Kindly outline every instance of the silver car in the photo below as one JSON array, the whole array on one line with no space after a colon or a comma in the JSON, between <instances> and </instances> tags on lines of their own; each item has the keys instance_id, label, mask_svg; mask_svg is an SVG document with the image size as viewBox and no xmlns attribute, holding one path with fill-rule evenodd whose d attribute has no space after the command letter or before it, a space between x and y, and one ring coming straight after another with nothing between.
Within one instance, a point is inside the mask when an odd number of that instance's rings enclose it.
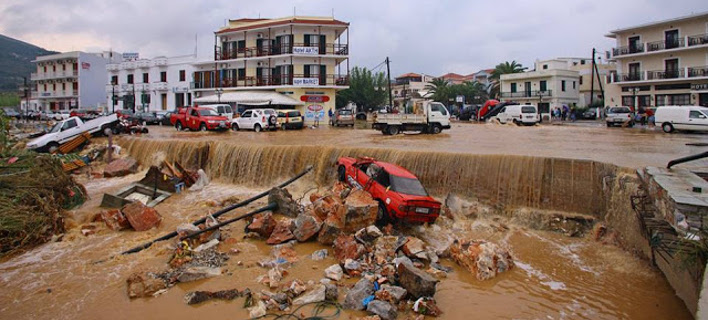
<instances>
[{"instance_id":1,"label":"silver car","mask_svg":"<svg viewBox=\"0 0 708 320\"><path fill-rule=\"evenodd\" d=\"M626 125L630 127L634 126L634 114L630 108L625 106L614 107L610 107L606 112L606 121L607 127L611 127L617 125Z\"/></svg>"}]
</instances>

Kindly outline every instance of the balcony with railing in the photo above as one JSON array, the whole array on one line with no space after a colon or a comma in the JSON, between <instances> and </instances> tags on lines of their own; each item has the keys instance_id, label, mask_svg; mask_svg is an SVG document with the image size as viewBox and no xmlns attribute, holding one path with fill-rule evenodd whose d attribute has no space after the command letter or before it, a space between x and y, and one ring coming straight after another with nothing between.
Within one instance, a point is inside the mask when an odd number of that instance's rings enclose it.
<instances>
[{"instance_id":1,"label":"balcony with railing","mask_svg":"<svg viewBox=\"0 0 708 320\"><path fill-rule=\"evenodd\" d=\"M216 47L215 52L216 60L231 60L245 58L270 56L274 56L286 54L309 55L348 55L348 44L313 44L295 43L293 44L265 45L261 46L238 48L237 49Z\"/></svg>"},{"instance_id":2,"label":"balcony with railing","mask_svg":"<svg viewBox=\"0 0 708 320\"><path fill-rule=\"evenodd\" d=\"M118 63L110 63L106 65L107 70L110 71L116 71L120 70L120 64Z\"/></svg>"},{"instance_id":3,"label":"balcony with railing","mask_svg":"<svg viewBox=\"0 0 708 320\"><path fill-rule=\"evenodd\" d=\"M167 91L169 90L168 83L166 82L156 82L151 84L151 88L154 90L161 91Z\"/></svg>"},{"instance_id":4,"label":"balcony with railing","mask_svg":"<svg viewBox=\"0 0 708 320\"><path fill-rule=\"evenodd\" d=\"M689 36L687 37L688 41L688 45L689 47L693 46L704 45L708 44L708 34L703 34L699 35Z\"/></svg>"},{"instance_id":5,"label":"balcony with railing","mask_svg":"<svg viewBox=\"0 0 708 320\"><path fill-rule=\"evenodd\" d=\"M137 63L137 67L140 68L148 68L152 65L151 64L150 60L138 60Z\"/></svg>"},{"instance_id":6,"label":"balcony with railing","mask_svg":"<svg viewBox=\"0 0 708 320\"><path fill-rule=\"evenodd\" d=\"M673 79L684 78L685 76L684 69L678 69L674 70L665 70L651 71L647 71L647 80L652 80Z\"/></svg>"},{"instance_id":7,"label":"balcony with railing","mask_svg":"<svg viewBox=\"0 0 708 320\"><path fill-rule=\"evenodd\" d=\"M650 42L646 44L647 48L647 52L653 52L658 51L678 48L685 47L685 42L683 38L678 38L671 41L660 41Z\"/></svg>"},{"instance_id":8,"label":"balcony with railing","mask_svg":"<svg viewBox=\"0 0 708 320\"><path fill-rule=\"evenodd\" d=\"M154 66L167 66L167 58L161 57L163 58L156 58L152 61Z\"/></svg>"},{"instance_id":9,"label":"balcony with railing","mask_svg":"<svg viewBox=\"0 0 708 320\"><path fill-rule=\"evenodd\" d=\"M528 90L530 91L508 92L502 92L501 95L502 98L531 98L550 97L552 94L552 90L548 90L532 91Z\"/></svg>"},{"instance_id":10,"label":"balcony with railing","mask_svg":"<svg viewBox=\"0 0 708 320\"><path fill-rule=\"evenodd\" d=\"M613 56L627 55L630 54L643 53L644 51L644 44L642 43L638 43L638 44L630 46L621 47L615 48L613 48Z\"/></svg>"},{"instance_id":11,"label":"balcony with railing","mask_svg":"<svg viewBox=\"0 0 708 320\"><path fill-rule=\"evenodd\" d=\"M698 67L691 67L687 68L687 77L691 78L696 77L708 77L708 66L702 66Z\"/></svg>"},{"instance_id":12,"label":"balcony with railing","mask_svg":"<svg viewBox=\"0 0 708 320\"><path fill-rule=\"evenodd\" d=\"M128 62L123 62L121 63L121 67L128 70L135 69L137 65L135 61L126 61Z\"/></svg>"},{"instance_id":13,"label":"balcony with railing","mask_svg":"<svg viewBox=\"0 0 708 320\"><path fill-rule=\"evenodd\" d=\"M273 86L302 86L306 87L315 86L345 86L349 85L349 75L343 75L332 74L322 75L309 75L296 74L292 75L274 75L250 76L239 78L225 78L215 81L206 80L202 81L195 81L190 84L191 89L210 89L219 87L224 88L252 87Z\"/></svg>"},{"instance_id":14,"label":"balcony with railing","mask_svg":"<svg viewBox=\"0 0 708 320\"><path fill-rule=\"evenodd\" d=\"M62 70L64 71L47 72L35 73L31 73L30 78L33 81L49 79L54 79L69 78L78 77L78 70Z\"/></svg>"}]
</instances>

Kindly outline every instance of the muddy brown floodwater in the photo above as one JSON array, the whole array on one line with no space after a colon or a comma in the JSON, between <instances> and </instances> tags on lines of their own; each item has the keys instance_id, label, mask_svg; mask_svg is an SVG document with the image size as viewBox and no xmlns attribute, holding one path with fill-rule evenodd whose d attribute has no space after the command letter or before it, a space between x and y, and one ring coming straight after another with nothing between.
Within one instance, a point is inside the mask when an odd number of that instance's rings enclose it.
<instances>
[{"instance_id":1,"label":"muddy brown floodwater","mask_svg":"<svg viewBox=\"0 0 708 320\"><path fill-rule=\"evenodd\" d=\"M169 242L160 243L140 253L94 263L173 230L179 224L194 220L219 209L211 204L233 196L244 199L265 189L259 184L234 185L218 179L199 192L188 191L171 197L156 207L164 219L161 227L145 232L115 232L101 226L96 234L84 237L78 227L71 228L60 242L51 242L0 262L0 319L243 319L248 317L241 298L230 302L212 301L196 306L188 306L182 301L186 292L196 290L250 289L255 292L267 289L255 279L268 271L255 264L270 255L270 247L259 240L243 239L244 221L237 222L227 229L228 236L238 240L236 244L220 244L219 250L227 251L234 246L242 251L232 256L226 266L226 275L196 282L177 285L164 294L153 298L129 300L126 291L126 279L132 272L164 270L170 257ZM494 222L482 218L474 220L463 220L443 226L417 227L404 231L433 242L441 237L461 235L507 243L512 250L517 267L491 280L481 281L449 260L443 259L442 264L454 269L439 285L435 297L444 313L439 319L689 319L691 315L661 274L644 261L621 249L586 238L570 238L556 233L534 230L528 226L509 224L509 231L497 232L488 226ZM489 125L453 124L453 130L436 136L401 135L392 137L361 128L334 129L326 128L289 132L235 132L213 133L177 132L170 128L151 127L151 133L139 139L214 141L223 140L239 144L310 145L436 151L468 153L529 155L547 157L589 159L629 167L660 165L673 158L702 151L700 147L687 146L686 143L705 141L706 135L669 135L632 129L548 126L525 128ZM68 224L74 226L85 224L97 212L103 193L115 191L143 177L143 172L120 178L106 179L81 178L91 198L80 208L69 213ZM313 261L308 257L312 252L326 247L316 243L301 243L294 246L300 260L288 271L286 281L295 279L320 281L326 267L336 262L331 256L321 261ZM309 191L318 179L309 176L288 187L296 199ZM347 311L339 318L348 319L366 315L362 312ZM260 202L228 215L233 216L264 204ZM267 185L286 180L286 176L272 178ZM349 279L345 282L352 285L356 279Z\"/></svg>"}]
</instances>

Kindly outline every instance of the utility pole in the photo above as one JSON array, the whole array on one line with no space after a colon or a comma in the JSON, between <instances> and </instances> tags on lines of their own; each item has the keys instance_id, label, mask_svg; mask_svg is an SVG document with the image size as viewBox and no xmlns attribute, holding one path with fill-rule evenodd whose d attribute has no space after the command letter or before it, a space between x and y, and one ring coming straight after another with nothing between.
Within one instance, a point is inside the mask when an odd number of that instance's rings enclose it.
<instances>
[{"instance_id":1,"label":"utility pole","mask_svg":"<svg viewBox=\"0 0 708 320\"><path fill-rule=\"evenodd\" d=\"M595 70L595 55L596 51L594 47L592 50L592 56L591 75L591 90L590 105L593 105L594 99L594 90Z\"/></svg>"},{"instance_id":2,"label":"utility pole","mask_svg":"<svg viewBox=\"0 0 708 320\"><path fill-rule=\"evenodd\" d=\"M390 62L389 57L386 58L387 72L387 76L388 80L387 83L388 87L389 107L391 108L393 107L391 86L390 67Z\"/></svg>"},{"instance_id":3,"label":"utility pole","mask_svg":"<svg viewBox=\"0 0 708 320\"><path fill-rule=\"evenodd\" d=\"M29 112L29 105L30 99L29 92L29 88L27 80L27 77L23 77L24 83L24 95L26 99L25 110L25 111L24 115L26 119Z\"/></svg>"}]
</instances>

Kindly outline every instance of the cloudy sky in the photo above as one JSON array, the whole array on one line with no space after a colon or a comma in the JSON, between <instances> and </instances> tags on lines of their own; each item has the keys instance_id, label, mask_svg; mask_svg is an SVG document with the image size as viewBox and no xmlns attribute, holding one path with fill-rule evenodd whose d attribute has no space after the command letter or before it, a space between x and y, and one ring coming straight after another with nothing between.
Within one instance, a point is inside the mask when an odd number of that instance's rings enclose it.
<instances>
[{"instance_id":1,"label":"cloudy sky","mask_svg":"<svg viewBox=\"0 0 708 320\"><path fill-rule=\"evenodd\" d=\"M208 59L213 46L213 32L225 23L226 19L291 16L295 7L296 14L331 16L350 23L351 64L371 68L390 56L393 76L408 72L421 72L437 76L449 72L465 74L492 67L502 61L515 60L530 67L536 59L589 56L593 47L605 52L615 44L603 34L618 28L708 11L708 0L541 0L537 1L517 0L411 0L395 1L373 0L337 1L311 0L290 1L280 0L216 0L202 1L180 0L163 1L151 0L1 0L0 5L0 34L19 39L51 50L64 51L78 50L93 51L112 49L119 52L139 52L142 57L189 54L194 52L196 35L199 58Z\"/></svg>"}]
</instances>

